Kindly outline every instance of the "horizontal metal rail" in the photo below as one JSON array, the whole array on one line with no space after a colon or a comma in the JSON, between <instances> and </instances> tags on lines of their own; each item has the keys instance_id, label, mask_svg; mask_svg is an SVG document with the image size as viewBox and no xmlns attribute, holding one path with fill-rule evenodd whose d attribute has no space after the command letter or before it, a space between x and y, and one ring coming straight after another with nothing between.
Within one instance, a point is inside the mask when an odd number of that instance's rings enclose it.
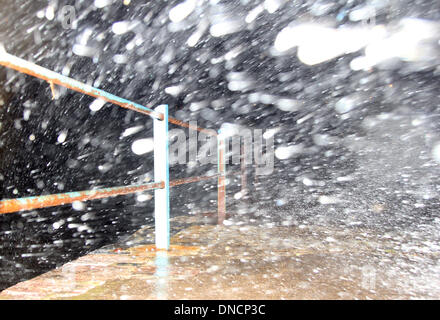
<instances>
[{"instance_id":1,"label":"horizontal metal rail","mask_svg":"<svg viewBox=\"0 0 440 320\"><path fill-rule=\"evenodd\" d=\"M117 105L121 107L152 116L161 120L163 119L163 115L149 108L122 98L118 97L103 90L98 89L68 77L62 75L28 61L22 59L12 55L4 51L0 52L0 64L4 66L46 81L52 86L54 84L62 86L75 91L83 93L87 95L92 96Z\"/></svg>"},{"instance_id":2,"label":"horizontal metal rail","mask_svg":"<svg viewBox=\"0 0 440 320\"><path fill-rule=\"evenodd\" d=\"M157 112L149 108L126 99L121 98L105 91L83 83L50 70L33 63L10 54L0 47L0 65L4 66L46 81L49 83L52 90L54 85L58 85L105 101L119 106L128 109L151 116L162 121L164 117L162 113ZM189 128L209 135L216 136L217 134L215 131L201 128L171 117L167 118L169 122L179 126Z\"/></svg>"},{"instance_id":3,"label":"horizontal metal rail","mask_svg":"<svg viewBox=\"0 0 440 320\"><path fill-rule=\"evenodd\" d=\"M8 199L0 200L0 214L4 214L27 210L31 210L68 204L78 201L85 201L130 194L150 190L164 188L164 182L156 182L147 184L133 185L83 191L37 196L13 199ZM170 187L217 178L219 174L193 177L178 179L170 181ZM236 174L239 172L232 172L227 175Z\"/></svg>"},{"instance_id":4,"label":"horizontal metal rail","mask_svg":"<svg viewBox=\"0 0 440 320\"><path fill-rule=\"evenodd\" d=\"M217 136L217 133L213 130L206 129L196 126L190 124L174 118L170 117L168 119L169 122L182 127L189 128L189 129L198 131L208 135L215 136Z\"/></svg>"},{"instance_id":5,"label":"horizontal metal rail","mask_svg":"<svg viewBox=\"0 0 440 320\"><path fill-rule=\"evenodd\" d=\"M206 176L202 176L186 178L178 179L169 182L171 187L185 184L190 183L198 182L200 181L212 179L218 177L218 174L214 174L216 175Z\"/></svg>"},{"instance_id":6,"label":"horizontal metal rail","mask_svg":"<svg viewBox=\"0 0 440 320\"><path fill-rule=\"evenodd\" d=\"M154 183L138 185L124 186L110 188L82 191L47 195L13 199L0 200L0 214L4 214L9 213L26 210L30 210L49 207L57 206L72 203L78 201L85 201L123 195L165 187L163 182L157 182L159 183Z\"/></svg>"}]
</instances>

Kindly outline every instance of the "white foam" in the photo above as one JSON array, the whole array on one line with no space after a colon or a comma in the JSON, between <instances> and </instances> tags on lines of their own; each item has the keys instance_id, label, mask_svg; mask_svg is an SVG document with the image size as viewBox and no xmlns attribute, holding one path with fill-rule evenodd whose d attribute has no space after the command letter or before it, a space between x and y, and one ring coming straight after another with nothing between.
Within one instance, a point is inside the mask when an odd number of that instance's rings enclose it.
<instances>
[{"instance_id":1,"label":"white foam","mask_svg":"<svg viewBox=\"0 0 440 320\"><path fill-rule=\"evenodd\" d=\"M191 14L191 12L195 9L197 1L195 0L187 0L183 2L174 7L170 10L169 17L171 21L177 23L182 21Z\"/></svg>"},{"instance_id":2,"label":"white foam","mask_svg":"<svg viewBox=\"0 0 440 320\"><path fill-rule=\"evenodd\" d=\"M285 98L279 98L275 103L275 104L277 107L279 109L286 112L293 112L298 110L299 108L299 103L297 100Z\"/></svg>"},{"instance_id":3,"label":"white foam","mask_svg":"<svg viewBox=\"0 0 440 320\"><path fill-rule=\"evenodd\" d=\"M341 202L341 200L333 196L328 196L322 195L324 196L320 196L318 200L321 204L336 204Z\"/></svg>"},{"instance_id":4,"label":"white foam","mask_svg":"<svg viewBox=\"0 0 440 320\"><path fill-rule=\"evenodd\" d=\"M124 64L128 62L128 57L126 55L122 54L118 54L113 56L113 61L118 64Z\"/></svg>"},{"instance_id":5,"label":"white foam","mask_svg":"<svg viewBox=\"0 0 440 320\"><path fill-rule=\"evenodd\" d=\"M282 54L293 48L298 47L298 57L300 61L308 65L315 65L330 60L339 56L360 50L374 40L383 35L383 29L379 28L359 27L349 27L333 28L327 27L313 23L303 23L301 24L294 24L283 29L276 37L274 44L275 53Z\"/></svg>"},{"instance_id":6,"label":"white foam","mask_svg":"<svg viewBox=\"0 0 440 320\"><path fill-rule=\"evenodd\" d=\"M131 26L131 22L129 21L121 21L113 23L112 28L112 32L118 35L121 35L129 31L130 31Z\"/></svg>"},{"instance_id":7,"label":"white foam","mask_svg":"<svg viewBox=\"0 0 440 320\"><path fill-rule=\"evenodd\" d=\"M51 21L52 20L54 19L55 15L55 8L51 5L49 5L46 9L45 15L47 19Z\"/></svg>"},{"instance_id":8,"label":"white foam","mask_svg":"<svg viewBox=\"0 0 440 320\"><path fill-rule=\"evenodd\" d=\"M102 99L95 99L90 105L89 107L91 111L98 111L105 105L106 101Z\"/></svg>"},{"instance_id":9,"label":"white foam","mask_svg":"<svg viewBox=\"0 0 440 320\"><path fill-rule=\"evenodd\" d=\"M369 43L365 50L365 55L357 58L352 61L350 65L353 70L366 70L385 61L395 58L405 61L411 62L428 61L437 55L431 46L438 37L439 24L428 20L407 18L400 21L398 30Z\"/></svg>"},{"instance_id":10,"label":"white foam","mask_svg":"<svg viewBox=\"0 0 440 320\"><path fill-rule=\"evenodd\" d=\"M114 0L95 0L94 2L94 6L97 8L103 8L113 3Z\"/></svg>"},{"instance_id":11,"label":"white foam","mask_svg":"<svg viewBox=\"0 0 440 320\"><path fill-rule=\"evenodd\" d=\"M260 5L256 7L249 12L246 17L245 20L246 23L251 23L264 11L264 7L261 5Z\"/></svg>"},{"instance_id":12,"label":"white foam","mask_svg":"<svg viewBox=\"0 0 440 320\"><path fill-rule=\"evenodd\" d=\"M181 86L173 86L165 88L165 92L168 94L172 95L173 96L178 96L179 94L183 89L183 87Z\"/></svg>"},{"instance_id":13,"label":"white foam","mask_svg":"<svg viewBox=\"0 0 440 320\"><path fill-rule=\"evenodd\" d=\"M272 14L273 13L277 11L286 1L284 0L265 0L263 5L267 12Z\"/></svg>"},{"instance_id":14,"label":"white foam","mask_svg":"<svg viewBox=\"0 0 440 320\"><path fill-rule=\"evenodd\" d=\"M138 194L136 198L137 202L144 202L152 199L152 195L148 194Z\"/></svg>"},{"instance_id":15,"label":"white foam","mask_svg":"<svg viewBox=\"0 0 440 320\"><path fill-rule=\"evenodd\" d=\"M210 30L210 34L215 37L219 37L237 32L241 30L243 25L240 21L230 19L232 20L224 20L215 24L211 26Z\"/></svg>"},{"instance_id":16,"label":"white foam","mask_svg":"<svg viewBox=\"0 0 440 320\"><path fill-rule=\"evenodd\" d=\"M275 155L278 159L283 160L290 158L295 155L299 154L303 151L303 147L300 143L299 145L284 146L278 147L275 151Z\"/></svg>"},{"instance_id":17,"label":"white foam","mask_svg":"<svg viewBox=\"0 0 440 320\"><path fill-rule=\"evenodd\" d=\"M60 143L64 143L67 137L67 133L66 131L62 131L59 135L57 139L58 142Z\"/></svg>"},{"instance_id":18,"label":"white foam","mask_svg":"<svg viewBox=\"0 0 440 320\"><path fill-rule=\"evenodd\" d=\"M72 204L72 208L76 211L80 211L84 210L86 206L83 202L79 201L74 201Z\"/></svg>"},{"instance_id":19,"label":"white foam","mask_svg":"<svg viewBox=\"0 0 440 320\"><path fill-rule=\"evenodd\" d=\"M122 137L126 137L134 134L142 130L144 126L140 125L140 126L131 127L126 129L122 134Z\"/></svg>"},{"instance_id":20,"label":"white foam","mask_svg":"<svg viewBox=\"0 0 440 320\"><path fill-rule=\"evenodd\" d=\"M82 56L92 57L95 55L96 51L96 49L92 47L90 47L83 45L79 44L75 44L72 49L72 51L75 55Z\"/></svg>"},{"instance_id":21,"label":"white foam","mask_svg":"<svg viewBox=\"0 0 440 320\"><path fill-rule=\"evenodd\" d=\"M132 146L131 147L132 152L136 154L137 155L142 155L153 151L154 149L154 142L152 138L146 138L144 139L139 139L133 142Z\"/></svg>"}]
</instances>

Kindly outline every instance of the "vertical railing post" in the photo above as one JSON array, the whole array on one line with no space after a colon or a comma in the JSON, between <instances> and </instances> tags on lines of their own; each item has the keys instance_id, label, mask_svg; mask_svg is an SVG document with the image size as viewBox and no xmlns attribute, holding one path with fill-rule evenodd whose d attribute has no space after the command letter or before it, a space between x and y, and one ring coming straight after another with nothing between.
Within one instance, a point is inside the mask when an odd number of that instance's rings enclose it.
<instances>
[{"instance_id":1,"label":"vertical railing post","mask_svg":"<svg viewBox=\"0 0 440 320\"><path fill-rule=\"evenodd\" d=\"M154 178L155 182L164 182L164 188L160 189L155 189L154 195L155 209L155 238L156 248L168 250L169 248L170 237L169 232L170 228L169 223L170 199L169 188L169 169L168 124L168 105L160 105L154 110L163 114L163 120L154 119Z\"/></svg>"},{"instance_id":2,"label":"vertical railing post","mask_svg":"<svg viewBox=\"0 0 440 320\"><path fill-rule=\"evenodd\" d=\"M225 137L222 135L219 129L217 139L218 148L217 152L218 160L218 224L222 224L225 219L226 211L226 184L225 177L226 173L225 156L226 151L225 150Z\"/></svg>"}]
</instances>

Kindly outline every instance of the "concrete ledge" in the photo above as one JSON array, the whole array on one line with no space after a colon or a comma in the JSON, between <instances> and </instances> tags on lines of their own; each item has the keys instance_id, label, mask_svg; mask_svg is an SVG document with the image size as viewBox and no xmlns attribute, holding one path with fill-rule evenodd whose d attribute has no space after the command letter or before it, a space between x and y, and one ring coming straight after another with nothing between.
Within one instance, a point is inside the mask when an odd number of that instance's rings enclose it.
<instances>
[{"instance_id":1,"label":"concrete ledge","mask_svg":"<svg viewBox=\"0 0 440 320\"><path fill-rule=\"evenodd\" d=\"M179 217L172 220L174 235L171 240L172 246L170 252L157 251L149 241L153 239L152 228L142 229L119 244L103 248L47 273L9 288L0 293L0 299L375 299L440 298L440 284L438 274L427 280L422 273L411 283L401 282L408 274L399 261L414 261L407 268L421 267L435 260L439 257L398 251L392 239L384 240L380 236L361 232L357 229L332 229L313 226L300 228L291 226L253 225L246 223L235 223L229 226L197 225L201 218Z\"/></svg>"}]
</instances>

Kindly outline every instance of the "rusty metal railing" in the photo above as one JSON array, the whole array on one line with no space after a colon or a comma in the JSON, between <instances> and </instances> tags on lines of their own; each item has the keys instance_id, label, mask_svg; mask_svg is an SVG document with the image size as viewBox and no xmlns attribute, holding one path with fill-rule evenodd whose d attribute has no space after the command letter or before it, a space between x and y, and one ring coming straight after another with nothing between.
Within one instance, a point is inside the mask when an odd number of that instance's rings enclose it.
<instances>
[{"instance_id":1,"label":"rusty metal railing","mask_svg":"<svg viewBox=\"0 0 440 320\"><path fill-rule=\"evenodd\" d=\"M226 210L226 183L225 138L211 130L201 128L168 116L168 105L162 105L154 109L130 101L83 83L7 53L4 49L0 46L0 65L4 66L41 79L48 82L53 93L55 84L102 100L152 117L154 121L154 174L155 182L152 183L64 193L12 199L4 199L0 201L0 214L4 214L22 211L63 205L79 201L84 201L129 194L149 190L155 190L155 210L156 248L168 250L169 246L169 188L182 184L217 178L218 196L218 223L222 224L225 218ZM168 122L183 127L199 131L212 136L216 136L218 141L218 175L193 177L169 181L168 140Z\"/></svg>"}]
</instances>

